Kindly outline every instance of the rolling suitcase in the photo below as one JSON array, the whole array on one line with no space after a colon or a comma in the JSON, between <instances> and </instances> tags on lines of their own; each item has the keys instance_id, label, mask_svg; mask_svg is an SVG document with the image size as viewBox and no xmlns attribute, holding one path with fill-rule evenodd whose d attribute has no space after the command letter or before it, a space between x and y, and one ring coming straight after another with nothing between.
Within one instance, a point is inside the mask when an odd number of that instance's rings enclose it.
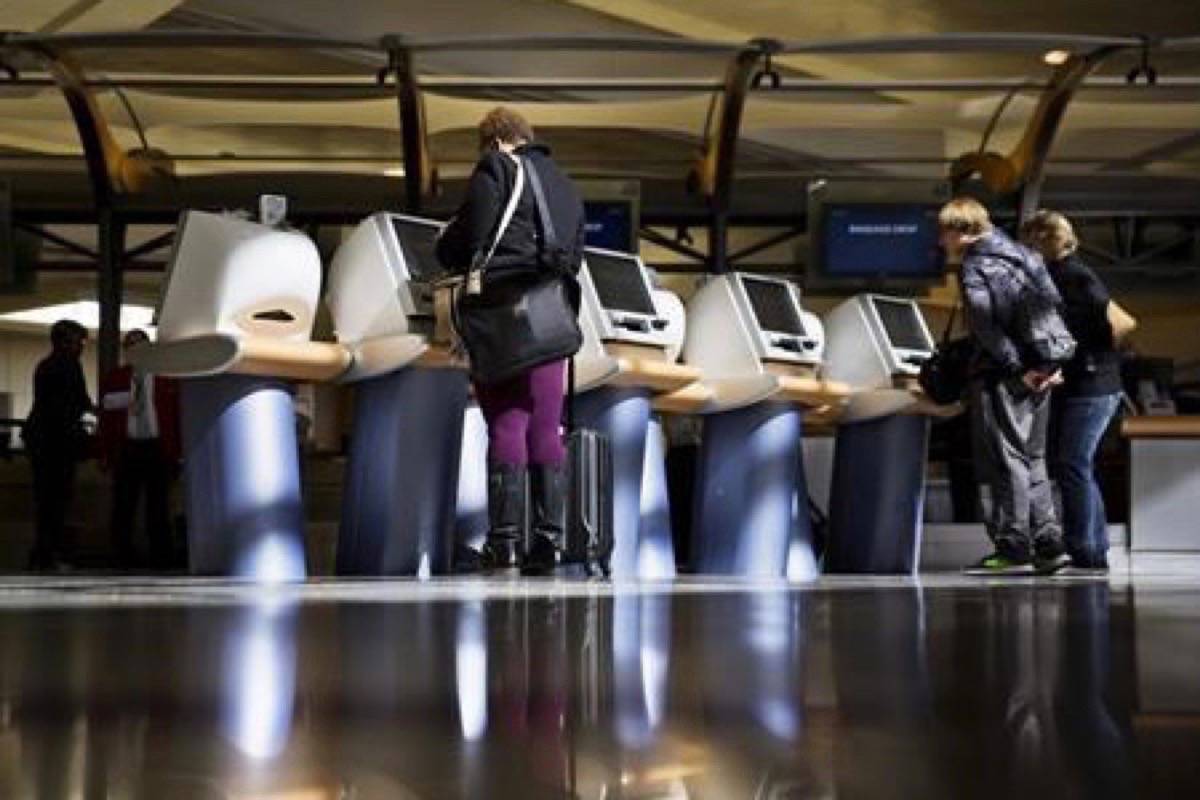
<instances>
[{"instance_id":1,"label":"rolling suitcase","mask_svg":"<svg viewBox=\"0 0 1200 800\"><path fill-rule=\"evenodd\" d=\"M564 563L583 566L589 576L608 576L613 545L612 464L611 446L607 436L594 430L575 428L573 406L575 383L573 357L568 368L567 444L568 458L567 472L568 490L564 550Z\"/></svg>"}]
</instances>

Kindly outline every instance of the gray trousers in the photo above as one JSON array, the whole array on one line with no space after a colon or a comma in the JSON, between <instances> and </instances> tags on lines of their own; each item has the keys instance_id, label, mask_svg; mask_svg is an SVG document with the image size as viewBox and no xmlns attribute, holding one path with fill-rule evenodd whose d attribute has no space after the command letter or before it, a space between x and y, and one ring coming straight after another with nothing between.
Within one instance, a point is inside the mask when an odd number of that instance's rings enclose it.
<instances>
[{"instance_id":1,"label":"gray trousers","mask_svg":"<svg viewBox=\"0 0 1200 800\"><path fill-rule=\"evenodd\" d=\"M1011 557L1027 558L1036 551L1061 550L1061 530L1055 509L1046 459L1047 435L1050 417L1050 392L1031 392L1018 378L1003 381L979 380L972 383L970 396L974 458L979 478L991 488L992 508L985 527L998 552Z\"/></svg>"}]
</instances>

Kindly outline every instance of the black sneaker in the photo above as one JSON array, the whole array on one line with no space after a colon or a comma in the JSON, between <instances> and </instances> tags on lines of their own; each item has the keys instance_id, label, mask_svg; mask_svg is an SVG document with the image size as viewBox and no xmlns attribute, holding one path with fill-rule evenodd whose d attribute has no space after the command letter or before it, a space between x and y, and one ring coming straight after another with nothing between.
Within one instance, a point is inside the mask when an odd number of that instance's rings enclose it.
<instances>
[{"instance_id":1,"label":"black sneaker","mask_svg":"<svg viewBox=\"0 0 1200 800\"><path fill-rule=\"evenodd\" d=\"M979 562L964 569L964 574L975 576L1031 576L1035 574L1033 564L1027 559L1016 558L997 552L983 558Z\"/></svg>"},{"instance_id":2,"label":"black sneaker","mask_svg":"<svg viewBox=\"0 0 1200 800\"><path fill-rule=\"evenodd\" d=\"M1071 557L1065 552L1060 552L1043 555L1036 555L1034 561L1034 568L1039 575L1054 575L1071 566L1072 562Z\"/></svg>"}]
</instances>

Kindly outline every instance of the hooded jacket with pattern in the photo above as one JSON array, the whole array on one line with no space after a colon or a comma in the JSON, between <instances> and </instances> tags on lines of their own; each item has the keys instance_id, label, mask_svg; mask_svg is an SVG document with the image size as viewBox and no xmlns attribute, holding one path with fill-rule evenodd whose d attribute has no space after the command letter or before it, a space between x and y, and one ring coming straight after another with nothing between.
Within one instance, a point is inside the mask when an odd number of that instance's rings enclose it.
<instances>
[{"instance_id":1,"label":"hooded jacket with pattern","mask_svg":"<svg viewBox=\"0 0 1200 800\"><path fill-rule=\"evenodd\" d=\"M1029 369L1041 368L1046 365L1032 363L1013 333L1017 311L1028 283L1061 306L1061 298L1040 255L1014 241L1000 230L994 229L969 247L964 255L961 276L964 306L969 332L976 346L976 353L972 371L977 376L999 378L1018 376Z\"/></svg>"}]
</instances>

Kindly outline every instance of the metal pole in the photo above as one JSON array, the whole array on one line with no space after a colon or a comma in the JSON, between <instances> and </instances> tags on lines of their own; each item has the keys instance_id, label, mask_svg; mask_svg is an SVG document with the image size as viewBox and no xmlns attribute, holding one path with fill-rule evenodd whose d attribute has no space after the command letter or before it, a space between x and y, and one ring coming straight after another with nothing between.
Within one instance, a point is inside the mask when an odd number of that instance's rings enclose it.
<instances>
[{"instance_id":1,"label":"metal pole","mask_svg":"<svg viewBox=\"0 0 1200 800\"><path fill-rule=\"evenodd\" d=\"M123 265L126 234L126 223L118 217L110 205L99 208L99 249L100 259L98 276L99 326L97 357L98 379L102 378L119 365L120 351L120 313L123 297Z\"/></svg>"}]
</instances>

